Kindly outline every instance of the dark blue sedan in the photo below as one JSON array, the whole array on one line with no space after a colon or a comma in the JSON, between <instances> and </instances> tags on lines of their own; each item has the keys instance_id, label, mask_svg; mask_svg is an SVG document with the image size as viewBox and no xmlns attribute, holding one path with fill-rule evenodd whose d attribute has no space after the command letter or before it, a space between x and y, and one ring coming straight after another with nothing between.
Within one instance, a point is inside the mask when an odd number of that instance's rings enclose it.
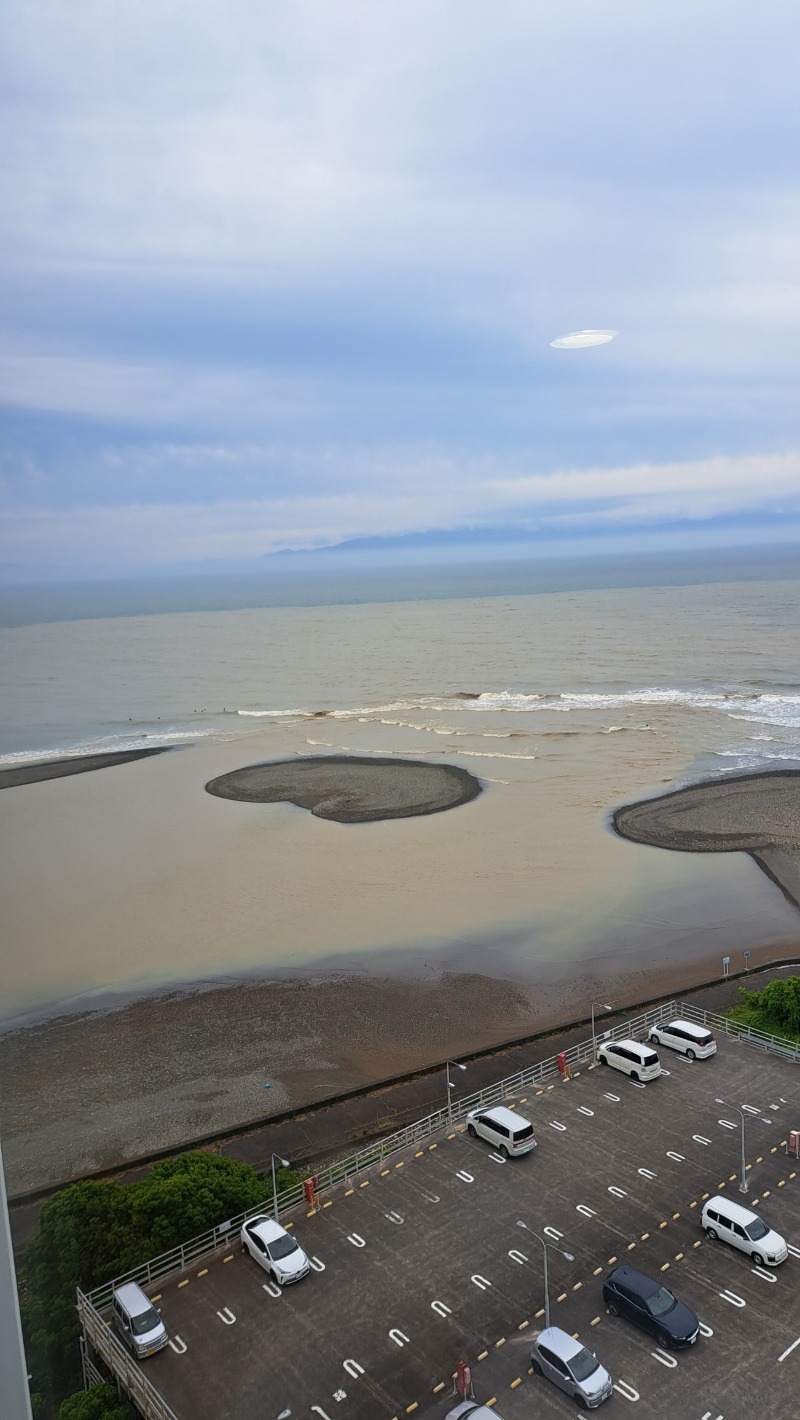
<instances>
[{"instance_id":1,"label":"dark blue sedan","mask_svg":"<svg viewBox=\"0 0 800 1420\"><path fill-rule=\"evenodd\" d=\"M606 1276L603 1285L603 1294L606 1307L611 1315L625 1317L655 1337L658 1345L663 1348L680 1348L694 1345L699 1333L699 1319L693 1311L678 1300L662 1283L631 1267L619 1266Z\"/></svg>"}]
</instances>

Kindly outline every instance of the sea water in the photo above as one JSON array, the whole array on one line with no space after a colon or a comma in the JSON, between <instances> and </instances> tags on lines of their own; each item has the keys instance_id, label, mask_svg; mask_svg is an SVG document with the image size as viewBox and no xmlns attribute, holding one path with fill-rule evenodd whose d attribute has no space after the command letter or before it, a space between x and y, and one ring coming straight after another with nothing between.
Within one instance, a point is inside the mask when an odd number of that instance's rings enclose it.
<instances>
[{"instance_id":1,"label":"sea water","mask_svg":"<svg viewBox=\"0 0 800 1420\"><path fill-rule=\"evenodd\" d=\"M242 581L15 590L0 637L4 701L3 764L120 748L181 746L183 750L124 767L4 791L0 798L6 848L0 872L7 932L6 1001L12 1010L92 991L277 969L298 971L368 953L495 966L512 975L558 959L587 960L600 951L644 962L727 936L737 946L792 940L800 920L776 889L744 855L678 855L621 842L608 827L613 807L708 776L800 765L800 586L790 555L736 554L713 558L435 569ZM204 794L213 775L259 760L342 753L447 761L471 770L485 790L471 805L429 818L359 826L324 824L295 807L228 804Z\"/></svg>"}]
</instances>

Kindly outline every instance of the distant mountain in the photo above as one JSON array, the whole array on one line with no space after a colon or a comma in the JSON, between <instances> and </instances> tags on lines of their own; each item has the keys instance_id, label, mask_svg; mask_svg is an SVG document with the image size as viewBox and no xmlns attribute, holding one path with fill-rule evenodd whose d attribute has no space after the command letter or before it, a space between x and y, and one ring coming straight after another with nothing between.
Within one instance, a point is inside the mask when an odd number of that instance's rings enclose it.
<instances>
[{"instance_id":1,"label":"distant mountain","mask_svg":"<svg viewBox=\"0 0 800 1420\"><path fill-rule=\"evenodd\" d=\"M280 558L346 554L367 552L428 550L462 548L466 549L515 544L528 544L540 541L542 536L536 528L500 526L453 529L440 529L408 533L347 539L324 547L289 549L262 555L261 562Z\"/></svg>"}]
</instances>

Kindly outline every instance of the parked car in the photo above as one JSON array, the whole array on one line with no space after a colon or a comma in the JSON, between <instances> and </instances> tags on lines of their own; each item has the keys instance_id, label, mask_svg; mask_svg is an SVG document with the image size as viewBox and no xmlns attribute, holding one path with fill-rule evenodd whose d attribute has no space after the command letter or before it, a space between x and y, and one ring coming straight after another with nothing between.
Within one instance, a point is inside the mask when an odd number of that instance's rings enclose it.
<instances>
[{"instance_id":1,"label":"parked car","mask_svg":"<svg viewBox=\"0 0 800 1420\"><path fill-rule=\"evenodd\" d=\"M531 1352L531 1364L535 1373L547 1377L585 1408L592 1409L598 1407L612 1395L612 1378L593 1353L567 1333L558 1327L548 1327L533 1338Z\"/></svg>"},{"instance_id":2,"label":"parked car","mask_svg":"<svg viewBox=\"0 0 800 1420\"><path fill-rule=\"evenodd\" d=\"M168 1334L159 1310L152 1303L138 1284L130 1282L115 1288L112 1295L112 1317L114 1325L135 1357L141 1359L158 1351L168 1344Z\"/></svg>"},{"instance_id":3,"label":"parked car","mask_svg":"<svg viewBox=\"0 0 800 1420\"><path fill-rule=\"evenodd\" d=\"M690 1060L706 1058L716 1053L717 1045L712 1033L703 1027L687 1021L677 1019L652 1028L649 1039L652 1044L665 1046L680 1052Z\"/></svg>"},{"instance_id":4,"label":"parked car","mask_svg":"<svg viewBox=\"0 0 800 1420\"><path fill-rule=\"evenodd\" d=\"M300 1280L308 1274L310 1267L308 1258L291 1234L272 1218L264 1215L258 1215L246 1221L240 1232L242 1245L249 1253L272 1277L278 1285L285 1286Z\"/></svg>"},{"instance_id":5,"label":"parked car","mask_svg":"<svg viewBox=\"0 0 800 1420\"><path fill-rule=\"evenodd\" d=\"M696 1342L699 1332L699 1319L693 1311L681 1302L659 1281L631 1267L623 1265L616 1268L605 1278L603 1285L603 1298L611 1316L623 1316L655 1337L658 1345L663 1349L688 1347Z\"/></svg>"},{"instance_id":6,"label":"parked car","mask_svg":"<svg viewBox=\"0 0 800 1420\"><path fill-rule=\"evenodd\" d=\"M459 1402L455 1407L447 1412L444 1420L466 1420L467 1416L471 1420L502 1420L502 1417L496 1409L487 1407L473 1400L465 1400Z\"/></svg>"},{"instance_id":7,"label":"parked car","mask_svg":"<svg viewBox=\"0 0 800 1420\"><path fill-rule=\"evenodd\" d=\"M746 1253L756 1265L778 1265L788 1257L788 1249L784 1238L770 1227L759 1215L734 1201L718 1195L708 1199L703 1208L701 1219L701 1225L709 1238L723 1240Z\"/></svg>"},{"instance_id":8,"label":"parked car","mask_svg":"<svg viewBox=\"0 0 800 1420\"><path fill-rule=\"evenodd\" d=\"M635 1081L647 1081L657 1078L661 1073L661 1065L657 1053L645 1045L632 1039L605 1043L598 1048L597 1057L601 1064L611 1066L626 1073Z\"/></svg>"},{"instance_id":9,"label":"parked car","mask_svg":"<svg viewBox=\"0 0 800 1420\"><path fill-rule=\"evenodd\" d=\"M490 1143L505 1157L521 1155L534 1149L537 1144L532 1123L520 1115L502 1106L471 1111L467 1116L468 1133L472 1137L478 1136Z\"/></svg>"}]
</instances>

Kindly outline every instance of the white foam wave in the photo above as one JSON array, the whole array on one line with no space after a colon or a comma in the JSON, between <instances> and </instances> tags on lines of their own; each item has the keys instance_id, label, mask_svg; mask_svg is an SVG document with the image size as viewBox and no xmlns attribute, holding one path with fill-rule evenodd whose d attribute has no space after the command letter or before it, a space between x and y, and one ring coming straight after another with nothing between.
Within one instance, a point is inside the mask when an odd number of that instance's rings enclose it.
<instances>
[{"instance_id":1,"label":"white foam wave","mask_svg":"<svg viewBox=\"0 0 800 1420\"><path fill-rule=\"evenodd\" d=\"M199 730L182 730L176 729L159 732L144 732L116 737L105 737L71 746L27 751L16 751L0 755L0 766L11 767L53 761L66 761L97 754L121 753L143 749L169 748L192 741L219 736L213 729Z\"/></svg>"},{"instance_id":2,"label":"white foam wave","mask_svg":"<svg viewBox=\"0 0 800 1420\"><path fill-rule=\"evenodd\" d=\"M506 753L489 751L473 751L458 749L455 753L459 756L479 757L484 758L512 760L535 760L539 756Z\"/></svg>"}]
</instances>

